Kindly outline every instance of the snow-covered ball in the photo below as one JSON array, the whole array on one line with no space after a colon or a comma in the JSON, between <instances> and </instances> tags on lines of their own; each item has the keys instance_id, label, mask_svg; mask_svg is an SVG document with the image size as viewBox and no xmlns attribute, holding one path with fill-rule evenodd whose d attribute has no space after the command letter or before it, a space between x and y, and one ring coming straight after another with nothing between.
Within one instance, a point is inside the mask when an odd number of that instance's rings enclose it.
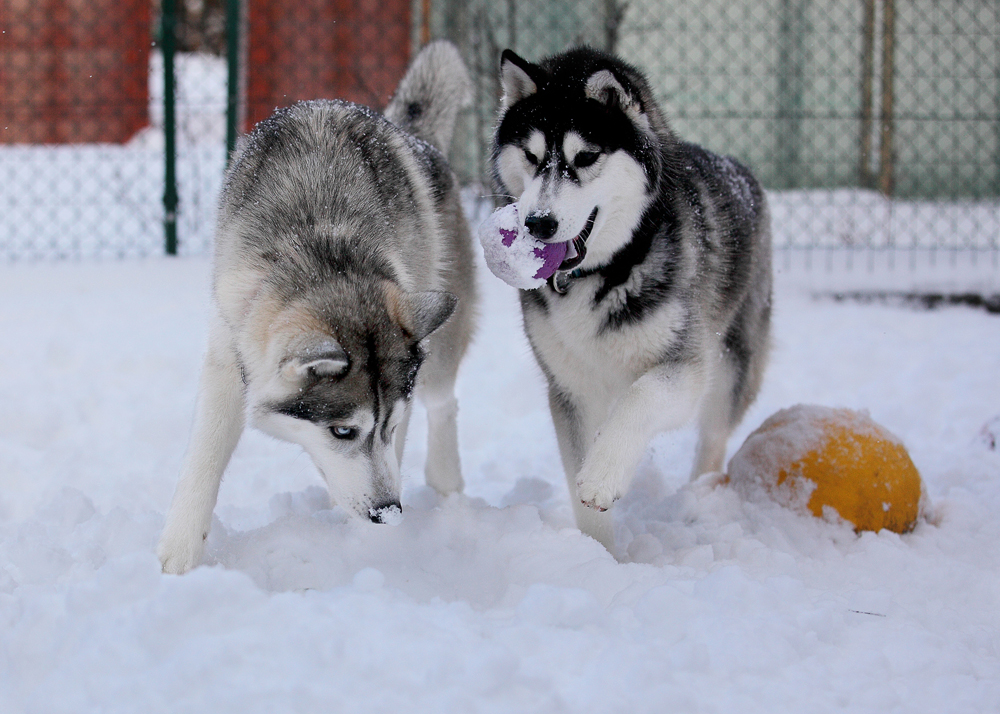
<instances>
[{"instance_id":1,"label":"snow-covered ball","mask_svg":"<svg viewBox=\"0 0 1000 714\"><path fill-rule=\"evenodd\" d=\"M567 250L567 243L545 243L534 238L524 228L519 221L517 203L495 210L479 228L479 237L488 267L498 277L508 284L520 289L534 289L543 285L548 278L553 275L564 260Z\"/></svg>"},{"instance_id":2,"label":"snow-covered ball","mask_svg":"<svg viewBox=\"0 0 1000 714\"><path fill-rule=\"evenodd\" d=\"M883 528L901 533L912 530L927 504L923 482L904 446L894 435L871 419L866 412L807 405L798 405L774 414L751 434L728 463L728 478L737 488L750 489L761 486L781 504L822 517L827 507L860 530L878 531Z\"/></svg>"}]
</instances>

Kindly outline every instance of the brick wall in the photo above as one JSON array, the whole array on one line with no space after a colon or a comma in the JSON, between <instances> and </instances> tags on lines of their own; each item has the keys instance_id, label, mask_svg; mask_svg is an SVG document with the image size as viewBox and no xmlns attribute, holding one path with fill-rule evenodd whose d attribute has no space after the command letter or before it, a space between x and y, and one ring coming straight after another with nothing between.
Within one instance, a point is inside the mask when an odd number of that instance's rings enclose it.
<instances>
[{"instance_id":1,"label":"brick wall","mask_svg":"<svg viewBox=\"0 0 1000 714\"><path fill-rule=\"evenodd\" d=\"M298 100L318 98L343 98L380 109L385 105L403 74L410 57L410 0L250 0L247 82L247 129L272 113L275 108L289 105Z\"/></svg>"},{"instance_id":2,"label":"brick wall","mask_svg":"<svg viewBox=\"0 0 1000 714\"><path fill-rule=\"evenodd\" d=\"M52 143L125 142L148 123L148 66L151 3L147 0L0 0L0 143Z\"/></svg>"}]
</instances>

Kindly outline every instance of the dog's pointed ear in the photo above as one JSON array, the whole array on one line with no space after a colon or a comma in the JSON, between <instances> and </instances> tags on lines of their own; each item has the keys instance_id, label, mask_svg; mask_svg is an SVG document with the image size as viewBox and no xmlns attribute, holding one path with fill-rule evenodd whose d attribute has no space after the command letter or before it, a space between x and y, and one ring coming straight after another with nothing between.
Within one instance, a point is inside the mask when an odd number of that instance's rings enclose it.
<instances>
[{"instance_id":1,"label":"dog's pointed ear","mask_svg":"<svg viewBox=\"0 0 1000 714\"><path fill-rule=\"evenodd\" d=\"M648 129L649 121L642 107L640 100L627 91L610 70L604 69L593 73L588 79L585 85L585 94L587 98L597 101L609 107L615 107L623 111L634 122Z\"/></svg>"},{"instance_id":2,"label":"dog's pointed ear","mask_svg":"<svg viewBox=\"0 0 1000 714\"><path fill-rule=\"evenodd\" d=\"M587 80L585 86L585 93L586 97L606 105L624 109L633 103L632 97L625 89L610 70L604 69L592 74Z\"/></svg>"},{"instance_id":3,"label":"dog's pointed ear","mask_svg":"<svg viewBox=\"0 0 1000 714\"><path fill-rule=\"evenodd\" d=\"M396 285L387 281L383 286L386 308L390 318L396 322L409 337L417 341L422 340L439 328L450 318L458 303L458 298L449 292L435 291L412 293L405 293Z\"/></svg>"},{"instance_id":4,"label":"dog's pointed ear","mask_svg":"<svg viewBox=\"0 0 1000 714\"><path fill-rule=\"evenodd\" d=\"M348 356L342 347L333 337L320 333L313 333L297 341L281 365L281 375L289 381L300 381L310 373L320 377L338 376L346 372L350 364Z\"/></svg>"},{"instance_id":5,"label":"dog's pointed ear","mask_svg":"<svg viewBox=\"0 0 1000 714\"><path fill-rule=\"evenodd\" d=\"M538 91L541 72L539 67L528 62L509 49L505 49L501 56L501 85L503 92L501 103L503 109L507 109L518 101Z\"/></svg>"},{"instance_id":6,"label":"dog's pointed ear","mask_svg":"<svg viewBox=\"0 0 1000 714\"><path fill-rule=\"evenodd\" d=\"M439 328L450 318L458 304L458 298L451 293L440 291L430 291L428 292L414 293L409 295L410 304L412 309L412 329L413 337L418 341L422 340Z\"/></svg>"}]
</instances>

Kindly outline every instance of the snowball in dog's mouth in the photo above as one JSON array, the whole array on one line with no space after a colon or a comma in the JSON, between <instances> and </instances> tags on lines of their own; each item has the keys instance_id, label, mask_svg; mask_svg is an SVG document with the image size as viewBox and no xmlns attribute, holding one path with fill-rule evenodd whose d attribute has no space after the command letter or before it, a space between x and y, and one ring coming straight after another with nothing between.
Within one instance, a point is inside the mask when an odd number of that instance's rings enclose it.
<instances>
[{"instance_id":1,"label":"snowball in dog's mouth","mask_svg":"<svg viewBox=\"0 0 1000 714\"><path fill-rule=\"evenodd\" d=\"M598 207L595 206L590 215L582 231L574 238L569 242L566 257L557 270L562 271L571 270L583 262L586 256L586 242L593 229L596 217L598 213Z\"/></svg>"}]
</instances>

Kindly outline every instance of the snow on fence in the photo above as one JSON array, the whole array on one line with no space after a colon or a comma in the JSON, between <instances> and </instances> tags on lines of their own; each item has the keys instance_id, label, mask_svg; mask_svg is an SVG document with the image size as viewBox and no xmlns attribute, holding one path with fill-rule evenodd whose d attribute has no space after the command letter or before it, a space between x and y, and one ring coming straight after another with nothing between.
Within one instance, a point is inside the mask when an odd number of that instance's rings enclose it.
<instances>
[{"instance_id":1,"label":"snow on fence","mask_svg":"<svg viewBox=\"0 0 1000 714\"><path fill-rule=\"evenodd\" d=\"M150 59L150 91L149 124L125 144L90 144L0 145L0 259L6 262L141 257L164 253L164 160L162 56L155 52ZM221 187L225 161L225 103L226 69L223 59L208 55L182 54L177 57L177 164L180 205L178 220L182 256L206 253L210 246L217 198Z\"/></svg>"}]
</instances>

